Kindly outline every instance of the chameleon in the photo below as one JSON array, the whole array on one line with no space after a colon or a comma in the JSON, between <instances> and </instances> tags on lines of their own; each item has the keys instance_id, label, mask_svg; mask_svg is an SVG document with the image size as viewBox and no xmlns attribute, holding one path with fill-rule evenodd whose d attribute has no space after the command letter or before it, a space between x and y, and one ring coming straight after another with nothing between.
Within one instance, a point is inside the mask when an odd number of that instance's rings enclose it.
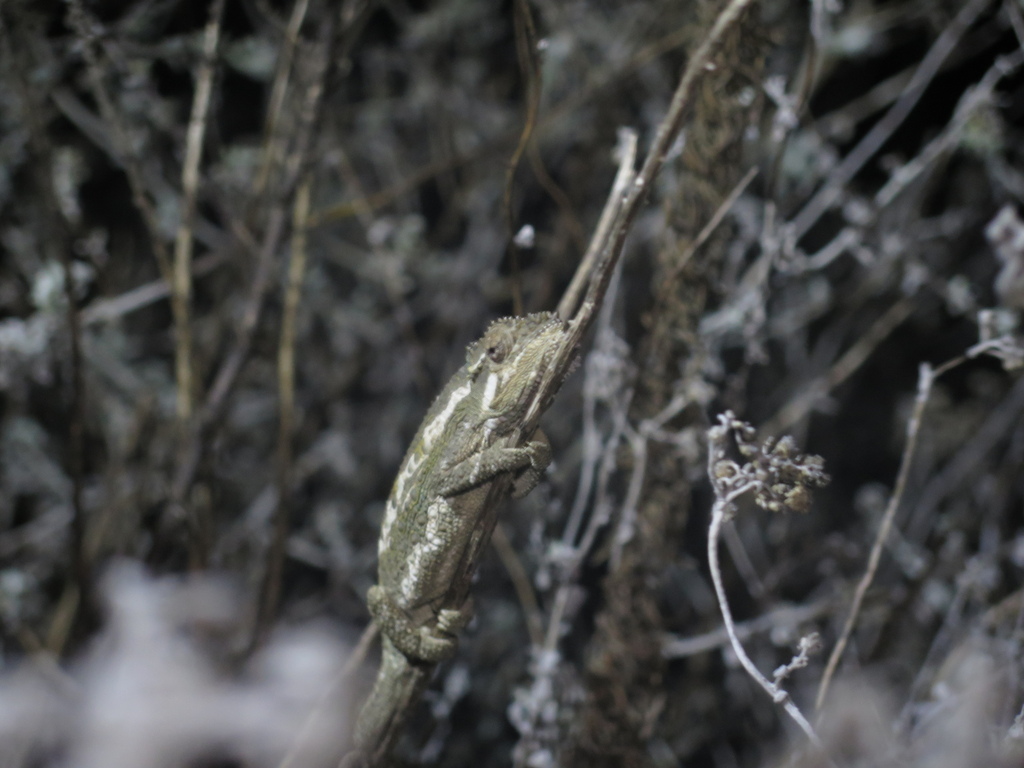
<instances>
[{"instance_id":1,"label":"chameleon","mask_svg":"<svg viewBox=\"0 0 1024 768\"><path fill-rule=\"evenodd\" d=\"M481 338L468 347L465 363L452 377L427 412L401 464L386 505L378 545L378 583L367 592L368 609L382 632L382 660L375 685L357 721L355 740L357 748L369 753L378 751L384 732L394 728L395 699L412 688L402 678L451 657L457 649L457 634L472 617L468 602L452 606L455 581L471 571L480 536L490 534L483 522L493 504L491 487L498 479L509 476L509 495L520 498L536 486L551 460L550 444L539 430L521 448L510 445L565 334L565 323L554 313L545 312L494 320Z\"/></svg>"}]
</instances>

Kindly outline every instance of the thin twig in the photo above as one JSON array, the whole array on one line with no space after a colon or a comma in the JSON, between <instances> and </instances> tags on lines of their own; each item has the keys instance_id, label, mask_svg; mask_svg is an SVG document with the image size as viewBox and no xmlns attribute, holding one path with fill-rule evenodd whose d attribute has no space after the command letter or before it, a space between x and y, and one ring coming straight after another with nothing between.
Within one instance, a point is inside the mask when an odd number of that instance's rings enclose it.
<instances>
[{"instance_id":1,"label":"thin twig","mask_svg":"<svg viewBox=\"0 0 1024 768\"><path fill-rule=\"evenodd\" d=\"M201 411L190 430L188 442L174 479L171 491L171 515L189 520L193 534L192 557L194 563L201 564L205 561L205 550L201 535L204 526L187 513L185 501L198 469L206 436L222 417L227 404L227 399L249 354L263 308L265 296L273 273L272 264L283 236L286 216L284 206L309 162L313 134L319 113L335 30L335 18L330 14L321 28L320 40L310 53L313 64L300 108L292 151L284 163L282 178L275 186L273 200L265 217L267 222L262 242L257 249L243 226L235 226L235 232L251 252L257 252L254 273L239 326L235 344L222 363L208 392Z\"/></svg>"},{"instance_id":2,"label":"thin twig","mask_svg":"<svg viewBox=\"0 0 1024 768\"><path fill-rule=\"evenodd\" d=\"M763 582L735 526L729 526L724 529L724 540L735 567L745 585L750 596L759 602L765 598L766 590Z\"/></svg>"},{"instance_id":3,"label":"thin twig","mask_svg":"<svg viewBox=\"0 0 1024 768\"><path fill-rule=\"evenodd\" d=\"M564 319L571 317L577 308L584 288L593 272L597 261L602 254L602 249L607 241L613 224L616 220L628 190L634 182L637 150L637 133L630 129L620 129L615 154L618 164L616 176L590 243L578 267L557 308L557 314Z\"/></svg>"},{"instance_id":4,"label":"thin twig","mask_svg":"<svg viewBox=\"0 0 1024 768\"><path fill-rule=\"evenodd\" d=\"M617 524L611 545L610 561L613 571L617 571L620 566L625 546L633 537L637 528L638 511L643 490L647 468L649 441L663 439L663 426L678 415L692 402L689 398L678 392L657 414L641 421L633 431L628 424L628 412L633 396L633 388L622 397L621 416L614 414L623 421L621 427L626 433L632 454L633 465L619 511ZM601 468L609 477L616 464L615 458L609 454Z\"/></svg>"},{"instance_id":5,"label":"thin twig","mask_svg":"<svg viewBox=\"0 0 1024 768\"><path fill-rule=\"evenodd\" d=\"M571 241L581 253L585 246L585 231L573 208L573 204L568 195L551 175L545 166L540 150L536 134L529 143L527 150L527 159L540 187L545 191L554 202L566 225Z\"/></svg>"},{"instance_id":6,"label":"thin twig","mask_svg":"<svg viewBox=\"0 0 1024 768\"><path fill-rule=\"evenodd\" d=\"M355 198L321 208L311 213L309 220L309 227L317 227L353 217L369 214L399 199L425 183L444 173L483 159L505 144L513 142L515 138L509 135L502 135L496 139L469 151L429 162L414 170L391 186L365 194L361 193Z\"/></svg>"},{"instance_id":7,"label":"thin twig","mask_svg":"<svg viewBox=\"0 0 1024 768\"><path fill-rule=\"evenodd\" d=\"M893 303L826 372L807 385L763 425L763 431L767 434L778 434L788 430L803 418L830 392L845 381L865 363L875 349L900 325L908 318L917 305L913 297L903 296Z\"/></svg>"},{"instance_id":8,"label":"thin twig","mask_svg":"<svg viewBox=\"0 0 1024 768\"><path fill-rule=\"evenodd\" d=\"M976 481L979 463L1007 433L1020 423L1021 414L1024 409L1024 377L1020 377L1006 396L972 432L960 448L928 482L920 493L905 526L905 534L910 541L922 541L935 520L934 512L946 497L967 481Z\"/></svg>"},{"instance_id":9,"label":"thin twig","mask_svg":"<svg viewBox=\"0 0 1024 768\"><path fill-rule=\"evenodd\" d=\"M624 438L632 440L628 422L628 412L634 393L627 373L609 373L608 366L621 370L628 368L624 346L611 327L619 276L612 282L597 321L594 348L587 361L584 388L584 441L590 444L588 465L582 468L578 494L562 535L562 544L573 554L562 567L563 577L559 590L568 594L582 566L598 539L598 534L610 522L614 509L608 493L618 462L618 449ZM635 521L635 507L645 467L643 458L637 458L621 512L611 551L611 562L616 563L621 553L622 542L631 535ZM608 413L605 434L601 436L595 423L598 402L603 402ZM560 610L553 610L549 620L551 625L558 627L564 618ZM579 535L585 509L590 512L586 527ZM569 604L560 598L555 604L564 608ZM544 648L549 651L556 650L554 645Z\"/></svg>"},{"instance_id":10,"label":"thin twig","mask_svg":"<svg viewBox=\"0 0 1024 768\"><path fill-rule=\"evenodd\" d=\"M48 137L33 90L27 78L30 68L26 61L13 67L23 115L30 128L28 135L29 145L35 160L43 170L40 181L42 196L45 203L43 214L56 233L54 239L62 267L64 299L70 350L70 384L67 394L68 432L67 470L71 483L71 534L68 538L70 570L50 628L62 627L62 631L50 634L50 650L59 656L84 599L88 601L91 582L91 564L86 545L86 513L83 496L84 490L85 385L82 350L82 323L75 283L71 227L61 210L58 193L55 188L54 149ZM9 30L0 21L0 41L12 58L16 56Z\"/></svg>"},{"instance_id":11,"label":"thin twig","mask_svg":"<svg viewBox=\"0 0 1024 768\"><path fill-rule=\"evenodd\" d=\"M836 201L847 184L880 149L911 112L962 36L991 0L969 0L931 47L898 100L830 174L825 183L797 215L792 222L792 242L798 241Z\"/></svg>"},{"instance_id":12,"label":"thin twig","mask_svg":"<svg viewBox=\"0 0 1024 768\"><path fill-rule=\"evenodd\" d=\"M81 323L87 327L94 324L111 321L171 296L171 287L163 278L159 278L109 298L96 299L81 311ZM191 274L193 279L209 273L227 261L227 254L224 250L208 253L195 260L192 265Z\"/></svg>"},{"instance_id":13,"label":"thin twig","mask_svg":"<svg viewBox=\"0 0 1024 768\"><path fill-rule=\"evenodd\" d=\"M88 599L91 581L91 564L86 548L86 513L83 496L84 488L85 382L83 368L81 321L74 282L74 265L73 252L67 238L62 238L62 259L64 291L70 346L71 385L69 394L68 449L69 473L71 478L72 510L71 562L73 569L76 612L83 599ZM52 172L46 182L52 188Z\"/></svg>"},{"instance_id":14,"label":"thin twig","mask_svg":"<svg viewBox=\"0 0 1024 768\"><path fill-rule=\"evenodd\" d=\"M917 394L912 414L907 424L906 443L895 487L881 522L869 556L867 568L856 588L851 608L837 642L828 659L816 696L815 709L820 712L833 677L856 623L864 597L873 580L894 519L904 492L915 452L922 418L936 374L929 364L925 363L920 365Z\"/></svg>"},{"instance_id":15,"label":"thin twig","mask_svg":"<svg viewBox=\"0 0 1024 768\"><path fill-rule=\"evenodd\" d=\"M325 713L327 703L339 694L343 685L349 682L353 674L365 659L371 645L379 634L379 629L375 622L371 622L363 632L356 646L342 668L323 690L319 698L304 721L291 745L289 750L278 764L278 768L293 768L317 720Z\"/></svg>"},{"instance_id":16,"label":"thin twig","mask_svg":"<svg viewBox=\"0 0 1024 768\"><path fill-rule=\"evenodd\" d=\"M292 62L299 39L299 33L309 7L309 0L296 0L287 26L281 51L278 60L268 105L264 129L262 160L255 182L255 190L254 199L259 199L267 189L270 177L279 153L279 124L292 70Z\"/></svg>"},{"instance_id":17,"label":"thin twig","mask_svg":"<svg viewBox=\"0 0 1024 768\"><path fill-rule=\"evenodd\" d=\"M834 600L828 598L803 606L784 605L776 608L758 617L734 626L735 634L741 641L760 633L775 633L781 630L786 631L829 614L834 606ZM685 658L723 648L730 643L729 635L723 627L703 634L687 637L667 637L662 647L662 657L669 659Z\"/></svg>"},{"instance_id":18,"label":"thin twig","mask_svg":"<svg viewBox=\"0 0 1024 768\"><path fill-rule=\"evenodd\" d=\"M721 571L718 554L718 543L722 526L726 518L726 513L736 499L756 487L756 483L752 482L734 489L727 495L716 498L713 507L709 529L707 550L711 575L727 634L734 652L749 676L757 682L769 695L776 704L780 704L816 747L823 749L822 743L812 726L789 696L787 692L767 679L757 668L746 653L738 636L735 623L731 613ZM713 477L713 452L709 450L709 475Z\"/></svg>"},{"instance_id":19,"label":"thin twig","mask_svg":"<svg viewBox=\"0 0 1024 768\"><path fill-rule=\"evenodd\" d=\"M759 170L752 166L721 202L712 216L695 238L688 246L661 283L659 298L662 299L669 291L671 286L682 273L693 256L714 232L742 194L757 175Z\"/></svg>"},{"instance_id":20,"label":"thin twig","mask_svg":"<svg viewBox=\"0 0 1024 768\"><path fill-rule=\"evenodd\" d=\"M201 56L196 78L195 92L186 137L185 159L182 170L182 195L180 220L175 243L173 269L172 299L176 344L175 350L176 404L180 439L184 440L193 409L192 340L191 325L191 265L193 253L193 230L199 181L199 168L211 98L214 72L214 59L218 43L224 0L215 0L210 9L209 19L204 31Z\"/></svg>"},{"instance_id":21,"label":"thin twig","mask_svg":"<svg viewBox=\"0 0 1024 768\"><path fill-rule=\"evenodd\" d=\"M968 601L979 587L979 570L985 570L984 566L978 566L982 555L976 555L969 559L964 568L955 578L955 588L944 609L942 621L929 646L909 688L904 704L893 723L893 731L898 734L911 732L910 725L918 708L918 704L929 688L937 687L937 672L952 661L951 647L955 638L965 636L969 631L965 626L965 611Z\"/></svg>"},{"instance_id":22,"label":"thin twig","mask_svg":"<svg viewBox=\"0 0 1024 768\"><path fill-rule=\"evenodd\" d=\"M539 605L528 574L518 554L508 538L503 527L500 523L495 527L491 542L506 570L512 583L525 617L532 645L539 646L543 642L544 636Z\"/></svg>"},{"instance_id":23,"label":"thin twig","mask_svg":"<svg viewBox=\"0 0 1024 768\"><path fill-rule=\"evenodd\" d=\"M294 430L295 388L295 348L296 320L307 259L307 238L306 221L309 212L311 193L311 180L307 175L296 191L292 222L291 255L283 304L277 366L279 401L279 414L277 456L277 503L273 517L272 537L267 553L258 614L252 637L253 645L257 644L272 624L280 599L285 547L289 530L289 509L292 485L292 442Z\"/></svg>"},{"instance_id":24,"label":"thin twig","mask_svg":"<svg viewBox=\"0 0 1024 768\"><path fill-rule=\"evenodd\" d=\"M512 205L512 195L516 173L535 128L539 111L540 93L539 65L536 59L536 32L530 8L526 0L513 0L513 18L517 59L520 71L525 83L526 99L526 114L518 142L506 166L502 208L504 213L508 242L507 246L511 271L511 285L514 314L520 315L523 311L519 269L519 247L516 243Z\"/></svg>"}]
</instances>

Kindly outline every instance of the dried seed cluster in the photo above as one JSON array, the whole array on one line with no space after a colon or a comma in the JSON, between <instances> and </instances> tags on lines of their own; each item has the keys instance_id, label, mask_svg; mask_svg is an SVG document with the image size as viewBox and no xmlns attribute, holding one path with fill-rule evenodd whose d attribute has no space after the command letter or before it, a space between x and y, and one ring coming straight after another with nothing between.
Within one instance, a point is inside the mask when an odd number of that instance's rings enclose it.
<instances>
[{"instance_id":1,"label":"dried seed cluster","mask_svg":"<svg viewBox=\"0 0 1024 768\"><path fill-rule=\"evenodd\" d=\"M788 510L804 513L811 509L811 489L824 487L831 480L824 470L824 459L816 455L799 453L795 441L789 435L778 439L768 436L760 446L756 441L756 431L751 425L737 419L728 411L719 416L719 425L709 431L712 473L712 480L723 497L735 497L748 490L753 491L755 503L766 510L777 512ZM742 465L726 456L726 438L730 432L734 436L738 451L748 461Z\"/></svg>"}]
</instances>

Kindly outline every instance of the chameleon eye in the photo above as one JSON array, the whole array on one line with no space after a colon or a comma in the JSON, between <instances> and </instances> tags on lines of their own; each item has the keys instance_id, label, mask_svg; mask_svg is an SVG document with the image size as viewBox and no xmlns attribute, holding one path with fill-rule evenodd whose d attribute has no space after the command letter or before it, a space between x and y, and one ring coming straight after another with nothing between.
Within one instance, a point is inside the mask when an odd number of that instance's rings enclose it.
<instances>
[{"instance_id":1,"label":"chameleon eye","mask_svg":"<svg viewBox=\"0 0 1024 768\"><path fill-rule=\"evenodd\" d=\"M505 344L500 341L489 346L486 351L488 356L492 362L499 363L507 356L507 349Z\"/></svg>"},{"instance_id":2,"label":"chameleon eye","mask_svg":"<svg viewBox=\"0 0 1024 768\"><path fill-rule=\"evenodd\" d=\"M489 359L495 363L500 363L506 358L512 345L512 339L509 333L507 331L500 333L496 333L489 341L486 347L486 353Z\"/></svg>"}]
</instances>

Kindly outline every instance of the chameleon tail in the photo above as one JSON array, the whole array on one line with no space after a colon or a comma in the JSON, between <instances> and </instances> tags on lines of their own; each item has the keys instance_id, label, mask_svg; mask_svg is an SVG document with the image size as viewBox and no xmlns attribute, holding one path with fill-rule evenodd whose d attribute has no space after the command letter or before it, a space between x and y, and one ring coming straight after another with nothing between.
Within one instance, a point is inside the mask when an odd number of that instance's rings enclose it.
<instances>
[{"instance_id":1,"label":"chameleon tail","mask_svg":"<svg viewBox=\"0 0 1024 768\"><path fill-rule=\"evenodd\" d=\"M382 659L374 686L360 712L356 725L354 739L355 747L366 766L380 765L392 749L400 734L409 709L416 704L429 684L435 665L410 662L385 635L382 639Z\"/></svg>"}]
</instances>

